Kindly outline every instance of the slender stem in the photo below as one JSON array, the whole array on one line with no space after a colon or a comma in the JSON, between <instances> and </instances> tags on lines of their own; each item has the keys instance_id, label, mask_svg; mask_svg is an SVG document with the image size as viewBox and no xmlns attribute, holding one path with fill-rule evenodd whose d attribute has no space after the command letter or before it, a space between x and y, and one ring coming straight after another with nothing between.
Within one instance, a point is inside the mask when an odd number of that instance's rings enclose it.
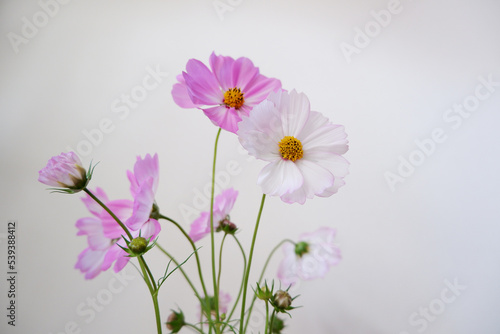
<instances>
[{"instance_id":1,"label":"slender stem","mask_svg":"<svg viewBox=\"0 0 500 334\"><path fill-rule=\"evenodd\" d=\"M147 268L147 265L141 255L138 259L143 274L143 278L150 291L153 302L155 313L155 314L157 329L158 334L162 334L162 328L161 319L158 302L158 290L156 290L153 286L150 281L150 277L147 273L145 268ZM151 277L154 285L154 278Z\"/></svg>"},{"instance_id":2,"label":"slender stem","mask_svg":"<svg viewBox=\"0 0 500 334\"><path fill-rule=\"evenodd\" d=\"M256 238L262 212L265 201L266 196L267 195L263 194L259 211L255 227L251 245L248 262L244 280L243 294L242 301L241 309L240 326L239 332L244 334L243 329L245 313L245 306L248 283L251 265Z\"/></svg>"},{"instance_id":3,"label":"slender stem","mask_svg":"<svg viewBox=\"0 0 500 334\"><path fill-rule=\"evenodd\" d=\"M274 322L274 319L276 314L276 310L274 309L271 316L270 327L269 333L272 334L272 330Z\"/></svg>"},{"instance_id":4,"label":"slender stem","mask_svg":"<svg viewBox=\"0 0 500 334\"><path fill-rule=\"evenodd\" d=\"M244 279L245 275L247 262L246 255L242 246L240 242L234 234L232 236L237 243L241 251L243 258L244 262L243 267L243 271L242 278L239 291L237 297L235 301L232 309L229 315L226 319L226 322L222 328L221 332L223 332L228 323L229 323L236 308L242 292L244 283Z\"/></svg>"},{"instance_id":5,"label":"slender stem","mask_svg":"<svg viewBox=\"0 0 500 334\"><path fill-rule=\"evenodd\" d=\"M280 246L286 242L290 243L295 244L295 242L289 239L284 239L274 247L267 258L262 270L261 274L259 278L258 283L261 284L262 280L270 260L274 254L280 247ZM254 295L247 315L248 317L246 322L245 325L244 331L246 331L253 308L254 304L256 300L256 296Z\"/></svg>"},{"instance_id":6,"label":"slender stem","mask_svg":"<svg viewBox=\"0 0 500 334\"><path fill-rule=\"evenodd\" d=\"M138 258L143 261L141 262L145 269L151 281L152 285L154 291L158 291L155 280L149 268L149 267L145 261L142 255L138 257Z\"/></svg>"},{"instance_id":7,"label":"slender stem","mask_svg":"<svg viewBox=\"0 0 500 334\"><path fill-rule=\"evenodd\" d=\"M198 271L203 291L204 295L207 296L207 292L203 277L200 260L199 257L196 246L185 230L183 229L181 225L172 219L168 217L164 216L160 214L160 218L167 220L173 223L181 232L186 238L189 242L192 248L195 253L195 258L197 263Z\"/></svg>"},{"instance_id":8,"label":"slender stem","mask_svg":"<svg viewBox=\"0 0 500 334\"><path fill-rule=\"evenodd\" d=\"M196 296L200 302L202 301L200 296L198 292L191 281L182 267L178 267L178 269L179 269ZM156 242L156 247L161 251L168 257L170 258L175 265L179 266L179 262L170 254L162 247L157 243Z\"/></svg>"},{"instance_id":9,"label":"slender stem","mask_svg":"<svg viewBox=\"0 0 500 334\"><path fill-rule=\"evenodd\" d=\"M192 329L199 333L203 333L203 331L195 326L195 325L189 323L185 323L184 325L191 328Z\"/></svg>"},{"instance_id":10,"label":"slender stem","mask_svg":"<svg viewBox=\"0 0 500 334\"><path fill-rule=\"evenodd\" d=\"M161 214L159 214L159 218L167 220L174 224L181 232L183 234L190 244L192 248L195 253L195 257L199 276L203 291L205 298L208 296L205 284L203 277L200 260L197 250L197 249L193 241L179 223L178 223L174 220L168 217ZM210 323L212 323L211 314L211 313L210 309L205 309L205 312ZM203 308L205 304L204 301L203 303L201 298L200 297L200 301ZM211 333L211 328L210 326L209 330Z\"/></svg>"},{"instance_id":11,"label":"slender stem","mask_svg":"<svg viewBox=\"0 0 500 334\"><path fill-rule=\"evenodd\" d=\"M265 301L266 309L266 316L265 329L264 333L267 334L268 334L269 322L269 304L267 300Z\"/></svg>"},{"instance_id":12,"label":"slender stem","mask_svg":"<svg viewBox=\"0 0 500 334\"><path fill-rule=\"evenodd\" d=\"M101 201L89 190L86 188L82 189L94 200L115 220L126 233L130 240L134 239L129 231L126 227L114 213Z\"/></svg>"},{"instance_id":13,"label":"slender stem","mask_svg":"<svg viewBox=\"0 0 500 334\"><path fill-rule=\"evenodd\" d=\"M217 323L220 319L219 304L219 294L216 277L215 249L214 232L214 226L213 215L214 207L215 175L216 166L217 150L218 142L219 138L222 128L219 128L216 137L214 148L213 164L212 169L211 192L210 215L210 231L211 249L212 275L214 291L214 300L216 316L216 324L215 328L217 333L221 333Z\"/></svg>"},{"instance_id":14,"label":"slender stem","mask_svg":"<svg viewBox=\"0 0 500 334\"><path fill-rule=\"evenodd\" d=\"M219 266L217 278L217 284L218 292L220 289L220 280L222 269L222 257L223 247L227 234L225 234L221 242L220 248L219 259Z\"/></svg>"}]
</instances>

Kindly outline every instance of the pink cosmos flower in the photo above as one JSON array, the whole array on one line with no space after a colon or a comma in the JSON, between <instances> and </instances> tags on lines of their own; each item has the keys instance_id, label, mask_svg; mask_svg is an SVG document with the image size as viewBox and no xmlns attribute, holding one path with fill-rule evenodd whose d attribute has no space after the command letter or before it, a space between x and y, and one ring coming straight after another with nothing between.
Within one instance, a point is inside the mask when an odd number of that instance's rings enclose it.
<instances>
[{"instance_id":1,"label":"pink cosmos flower","mask_svg":"<svg viewBox=\"0 0 500 334\"><path fill-rule=\"evenodd\" d=\"M88 247L78 256L78 260L75 267L85 274L85 279L91 279L98 275L101 271L105 271L115 262L114 270L118 272L128 263L129 259L126 252L119 248L116 244L125 233L122 229L107 212L88 195L81 199L93 216L79 219L76 223L78 230L77 235L87 235ZM121 200L109 201L107 196L101 188L97 188L94 194L121 220L128 218L132 211L132 201L126 200ZM113 256L108 255L113 251Z\"/></svg>"},{"instance_id":2,"label":"pink cosmos flower","mask_svg":"<svg viewBox=\"0 0 500 334\"><path fill-rule=\"evenodd\" d=\"M295 284L299 279L304 280L310 280L324 277L328 271L330 267L338 264L341 259L341 251L334 243L334 238L337 230L327 227L322 227L315 232L302 234L295 245L288 243L283 246L285 257L281 263L278 270L278 277L284 285Z\"/></svg>"},{"instance_id":3,"label":"pink cosmos flower","mask_svg":"<svg viewBox=\"0 0 500 334\"><path fill-rule=\"evenodd\" d=\"M73 192L77 192L83 189L87 185L88 181L86 170L82 167L82 163L78 156L73 152L66 153L62 153L58 156L55 156L50 159L45 167L39 171L39 176L38 181L47 185L51 186L71 189Z\"/></svg>"},{"instance_id":4,"label":"pink cosmos flower","mask_svg":"<svg viewBox=\"0 0 500 334\"><path fill-rule=\"evenodd\" d=\"M345 184L343 177L348 174L348 161L341 156L348 150L346 135L343 126L331 124L324 116L317 112L311 111L309 101L305 94L294 91L289 92L283 91L271 93L267 99L255 107L249 116L244 116L239 125L238 135L241 144L249 153L259 159L269 162L263 169L258 178L258 182L265 194L278 196L287 203L304 203L306 199L316 196L327 197L337 192L340 187Z\"/></svg>"},{"instance_id":5,"label":"pink cosmos flower","mask_svg":"<svg viewBox=\"0 0 500 334\"><path fill-rule=\"evenodd\" d=\"M156 154L152 157L148 154L142 159L139 155L134 166L134 172L127 171L127 175L131 184L130 190L134 199L133 212L130 218L126 221L126 225L135 231L142 227L144 223L149 222L155 199L155 194L158 187L159 179L159 168L158 155ZM155 221L155 219L150 219Z\"/></svg>"},{"instance_id":6,"label":"pink cosmos flower","mask_svg":"<svg viewBox=\"0 0 500 334\"><path fill-rule=\"evenodd\" d=\"M229 214L233 207L236 199L238 195L238 191L234 190L233 187L225 190L215 198L214 203L213 216L213 220L214 228L217 228L222 220L223 222ZM195 242L203 238L205 235L210 234L210 211L206 212L202 212L199 218L194 221L191 225L191 228L189 234L190 238Z\"/></svg>"},{"instance_id":7,"label":"pink cosmos flower","mask_svg":"<svg viewBox=\"0 0 500 334\"><path fill-rule=\"evenodd\" d=\"M207 117L216 125L228 131L236 133L242 115L248 116L253 107L265 99L270 92L275 91L281 88L281 82L276 79L266 77L260 74L258 68L254 66L251 60L243 57L235 60L231 57L217 56L213 52L210 57L210 64L211 70L201 62L195 59L190 59L186 66L186 71L177 77L178 83L173 86L172 93L175 102L182 108L197 108L202 109Z\"/></svg>"}]
</instances>

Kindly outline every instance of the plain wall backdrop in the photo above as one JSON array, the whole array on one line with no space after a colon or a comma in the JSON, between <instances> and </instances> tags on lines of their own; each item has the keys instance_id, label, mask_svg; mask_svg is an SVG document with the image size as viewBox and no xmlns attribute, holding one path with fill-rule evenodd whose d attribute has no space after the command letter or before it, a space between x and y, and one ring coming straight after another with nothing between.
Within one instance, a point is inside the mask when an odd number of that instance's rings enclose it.
<instances>
[{"instance_id":1,"label":"plain wall backdrop","mask_svg":"<svg viewBox=\"0 0 500 334\"><path fill-rule=\"evenodd\" d=\"M331 1L263 0L113 1L1 0L0 5L0 194L0 278L0 333L155 333L153 307L145 285L131 264L118 279L110 270L87 282L74 267L77 257L87 244L85 238L76 236L75 220L90 215L77 195L51 194L36 178L50 157L71 149L79 151L85 165L98 162L90 187L102 186L112 199L130 198L126 170L132 168L137 156L158 152L160 161L160 184L156 199L163 213L178 220L187 230L194 217L181 208L194 207L197 196L209 182L216 129L200 110L183 110L172 101L171 88L191 57L206 63L212 51L225 56L250 58L264 75L281 79L284 89L295 89L308 95L312 109L345 126L351 148L345 156L352 164L344 187L330 198L316 198L301 205L288 205L273 197L268 197L262 217L251 280L255 281L270 250L283 238L294 238L323 226L335 227L344 259L322 279L299 284L292 292L300 295L284 333L357 334L500 334L500 221L499 196L500 2L493 0L383 0ZM218 171L236 163L240 171L227 182L241 193L230 218L240 227L240 239L248 251L262 192L255 182L264 163L247 157L234 134L223 132L220 139ZM172 309L182 308L190 320L195 323L198 304L179 273L171 276L159 294L164 322ZM17 220L17 315L15 328L7 324L7 221ZM228 242L224 259L222 289L235 296L241 275L241 258L234 243ZM163 222L159 242L182 259L190 255L190 248L175 228ZM146 76L156 73L156 86L125 107L123 96L138 92ZM167 259L155 250L146 255L157 277L162 273ZM271 262L265 278L273 280L281 257L280 251ZM207 240L201 250L207 280L210 276ZM261 306L251 324L261 326ZM194 260L185 265L196 281Z\"/></svg>"}]
</instances>

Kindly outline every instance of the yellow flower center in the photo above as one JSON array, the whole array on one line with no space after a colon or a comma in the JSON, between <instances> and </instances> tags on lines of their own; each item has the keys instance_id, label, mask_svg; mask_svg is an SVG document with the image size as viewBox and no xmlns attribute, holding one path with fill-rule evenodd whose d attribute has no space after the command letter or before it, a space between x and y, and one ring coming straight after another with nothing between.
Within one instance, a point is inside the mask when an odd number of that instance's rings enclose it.
<instances>
[{"instance_id":1,"label":"yellow flower center","mask_svg":"<svg viewBox=\"0 0 500 334\"><path fill-rule=\"evenodd\" d=\"M235 87L226 91L224 94L224 98L223 102L225 103L227 107L232 107L236 109L238 109L243 105L245 101L243 96L244 94L245 93L241 92L240 88Z\"/></svg>"},{"instance_id":2,"label":"yellow flower center","mask_svg":"<svg viewBox=\"0 0 500 334\"><path fill-rule=\"evenodd\" d=\"M286 160L290 160L294 162L302 158L303 154L302 144L299 140L292 136L286 136L279 142L279 149L282 157Z\"/></svg>"}]
</instances>

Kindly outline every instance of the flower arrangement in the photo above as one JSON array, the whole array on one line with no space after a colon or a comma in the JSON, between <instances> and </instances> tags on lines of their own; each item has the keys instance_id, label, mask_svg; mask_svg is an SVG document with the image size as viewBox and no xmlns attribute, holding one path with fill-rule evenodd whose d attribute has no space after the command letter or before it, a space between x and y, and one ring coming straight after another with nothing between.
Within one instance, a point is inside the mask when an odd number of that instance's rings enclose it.
<instances>
[{"instance_id":1,"label":"flower arrangement","mask_svg":"<svg viewBox=\"0 0 500 334\"><path fill-rule=\"evenodd\" d=\"M202 213L191 225L189 230L162 212L154 199L159 183L159 160L157 154L138 157L132 170L127 171L132 199L109 200L104 190L98 187L93 190L88 189L95 167L91 165L86 171L75 152L63 153L50 159L46 167L39 171L39 181L53 187L53 191L71 194L85 192L82 199L91 216L76 220L77 234L87 236L88 247L79 254L75 267L89 280L112 267L115 272L122 270L132 258L136 258L142 277L150 292L154 307L157 332L161 333L165 323L170 333L176 333L185 327L199 333L247 333L249 320L257 298L265 303L266 313L264 333L282 333L285 321L277 314L288 313L297 307L288 289L299 280L309 280L324 276L342 257L334 241L336 230L326 226L314 232L302 234L297 241L287 239L279 241L268 257L258 282L249 282L256 237L267 195L280 197L286 203L304 203L315 196L328 197L334 194L344 185L349 163L342 155L349 149L344 126L333 124L319 112L311 111L309 101L305 94L283 89L279 80L263 76L248 58L234 58L212 54L209 60L210 68L198 60L192 59L187 62L186 71L177 76L177 81L172 90L173 99L179 107L200 109L218 128L214 150L210 210ZM237 189L229 188L216 195L214 184L219 136L222 130L234 133L250 155L266 162L257 179L263 193L248 254L237 237L238 227L231 221L230 214L238 195ZM159 309L158 292L170 275L178 270L185 278L201 306L200 316L194 321L188 321L181 309L164 318ZM241 250L244 261L242 283L233 303L230 294L222 291L220 285L220 267L215 255L217 232L222 232L221 249L226 237L233 238ZM192 248L192 254L181 263L156 241L162 227L159 220L163 220L179 229ZM154 277L147 263L145 255L154 248L168 257L168 265L162 278ZM275 282L262 281L269 260L280 247L284 252L284 257L278 269L279 289L275 288ZM211 280L205 280L199 257L198 240L210 236L211 268ZM201 292L181 266L192 258L196 261ZM175 264L175 268L168 270L171 263Z\"/></svg>"}]
</instances>

